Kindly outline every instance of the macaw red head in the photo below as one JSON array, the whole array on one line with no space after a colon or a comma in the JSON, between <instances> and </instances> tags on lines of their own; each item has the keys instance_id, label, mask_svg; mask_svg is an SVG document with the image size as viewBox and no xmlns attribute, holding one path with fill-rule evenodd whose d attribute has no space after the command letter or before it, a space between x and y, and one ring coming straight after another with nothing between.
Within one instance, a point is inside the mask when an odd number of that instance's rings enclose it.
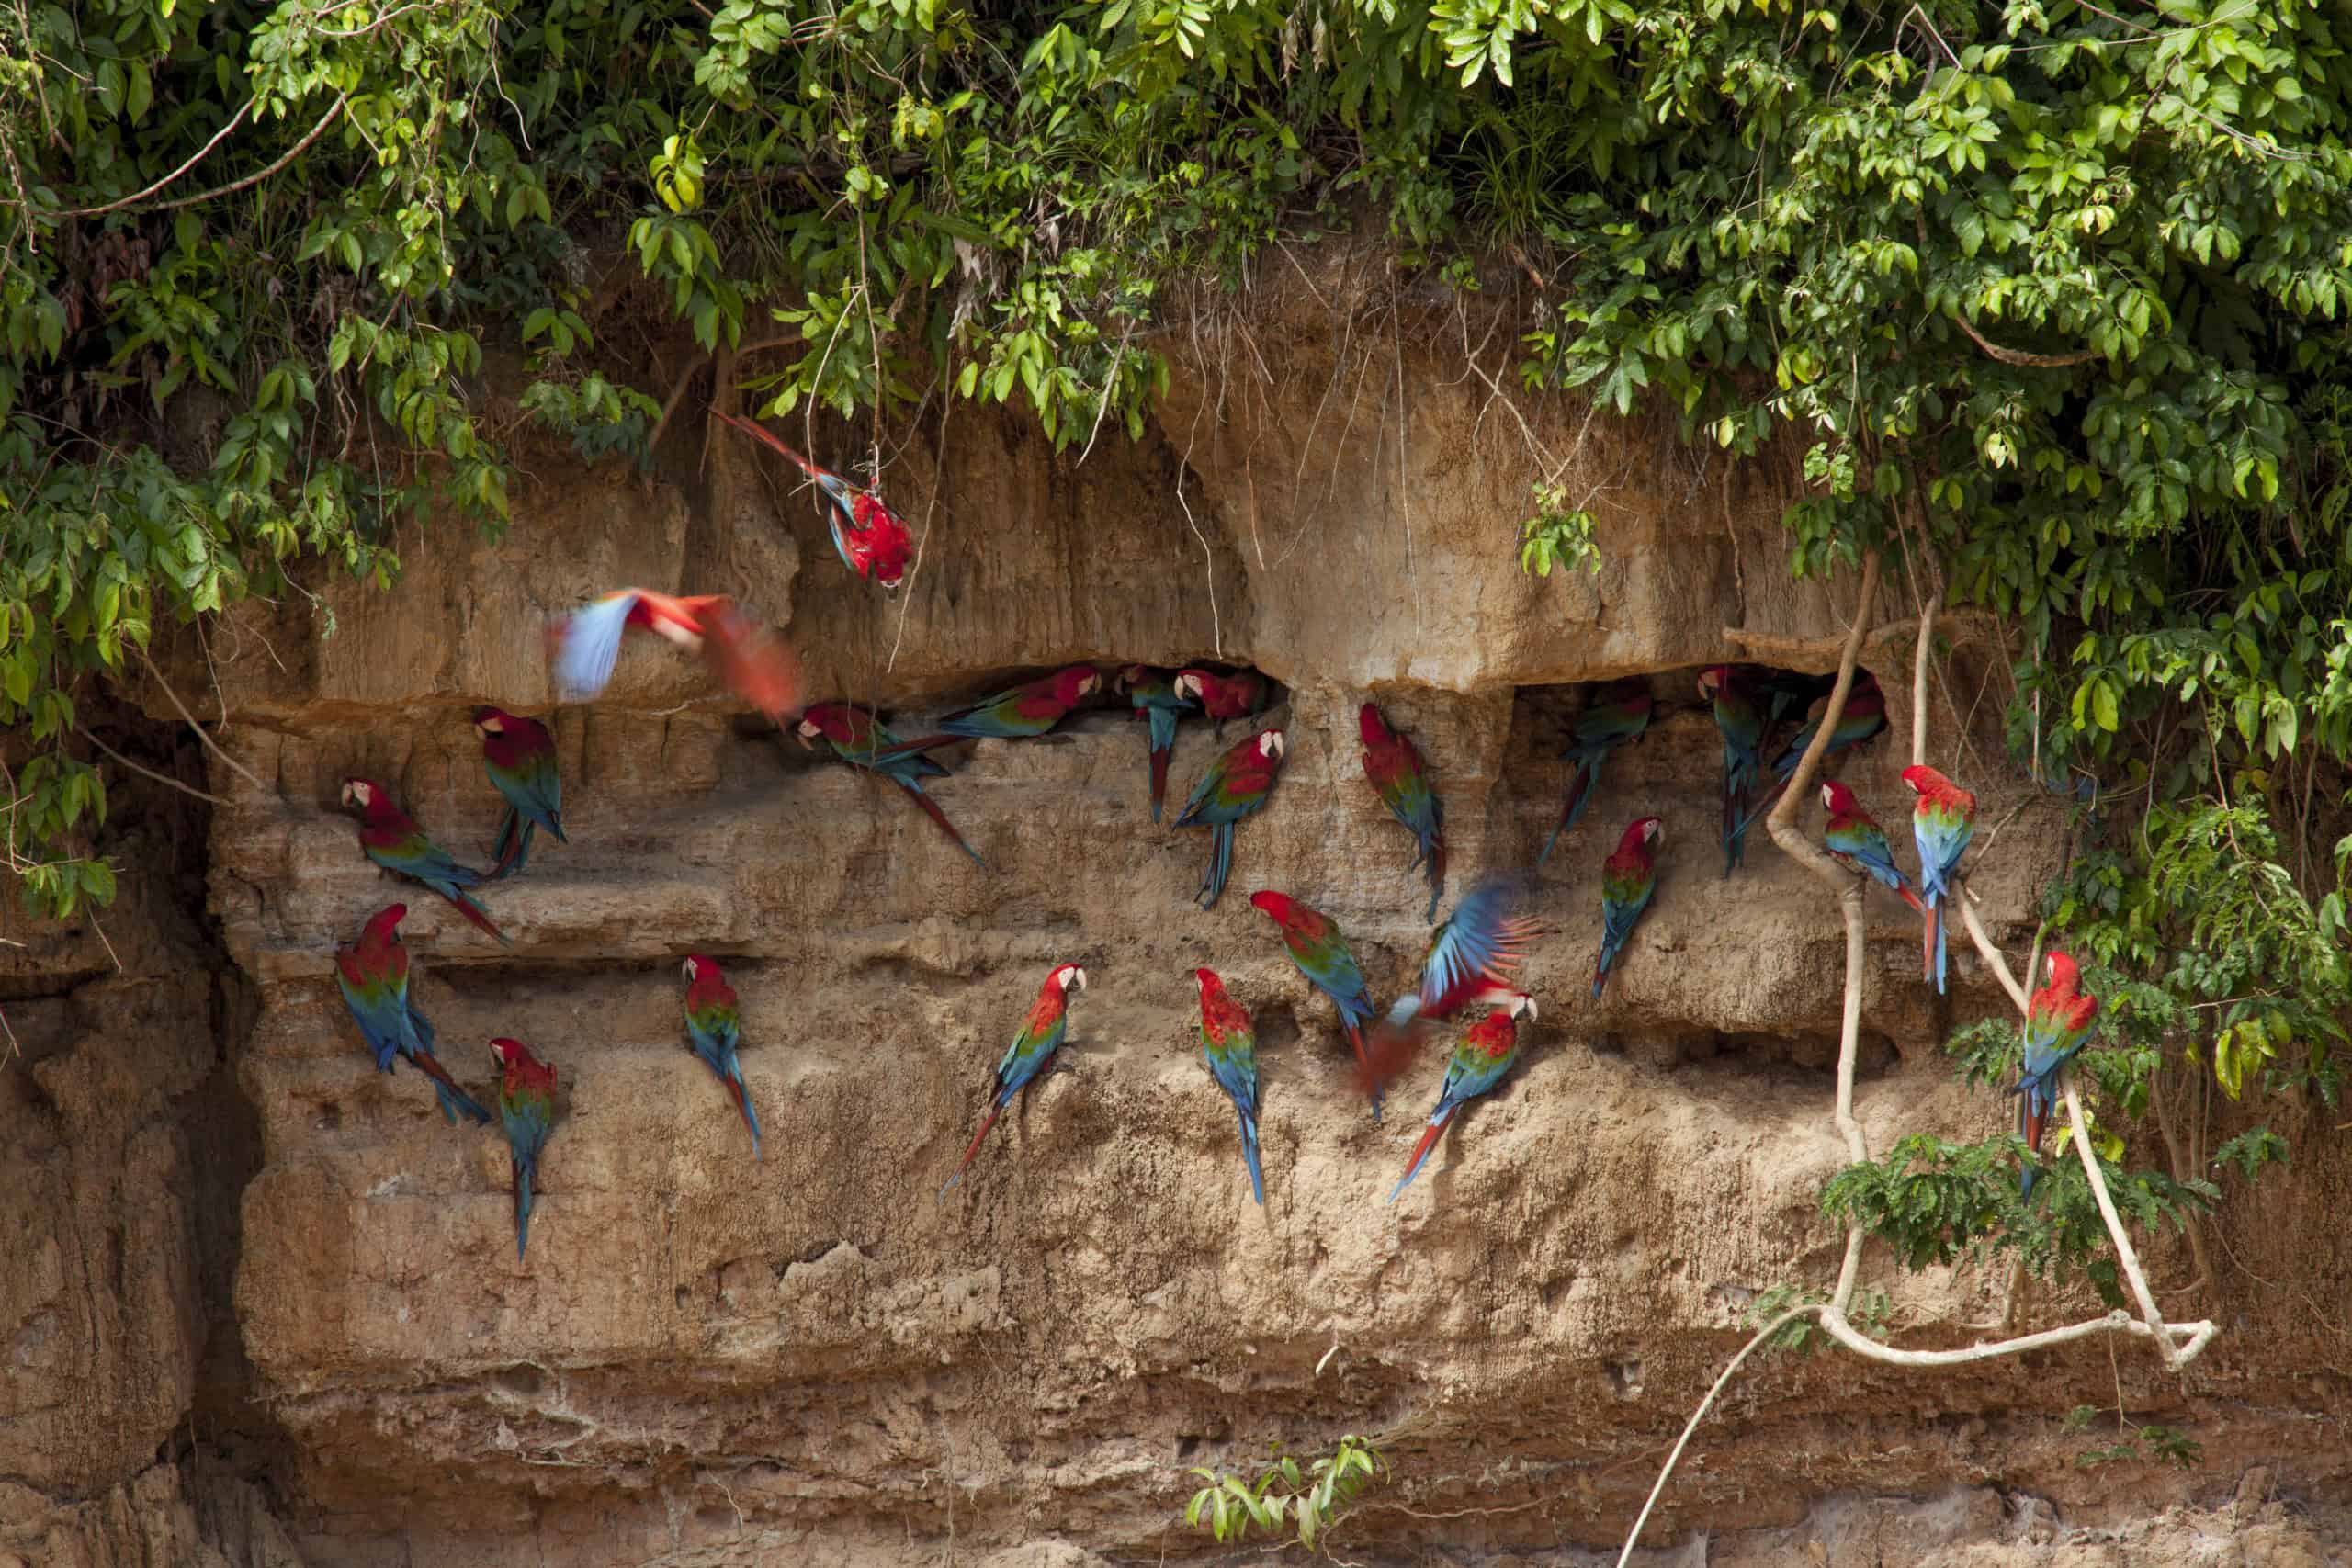
<instances>
[{"instance_id":1,"label":"macaw red head","mask_svg":"<svg viewBox=\"0 0 2352 1568\"><path fill-rule=\"evenodd\" d=\"M494 1063L502 1072L517 1065L532 1063L534 1059L526 1047L519 1042L511 1038L500 1037L490 1040L489 1046Z\"/></svg>"},{"instance_id":2,"label":"macaw red head","mask_svg":"<svg viewBox=\"0 0 2352 1568\"><path fill-rule=\"evenodd\" d=\"M1533 1022L1537 1019L1538 1011L1536 1001L1531 995L1521 992L1515 995L1503 1010L1515 1021Z\"/></svg>"},{"instance_id":3,"label":"macaw red head","mask_svg":"<svg viewBox=\"0 0 2352 1568\"><path fill-rule=\"evenodd\" d=\"M1224 988L1220 977L1212 970L1204 967L1195 969L1193 973L1198 984L1202 1004L1206 1009L1213 1001L1223 998Z\"/></svg>"},{"instance_id":4,"label":"macaw red head","mask_svg":"<svg viewBox=\"0 0 2352 1568\"><path fill-rule=\"evenodd\" d=\"M1270 917L1280 925L1287 927L1292 921L1296 906L1295 900L1287 895L1277 891L1264 890L1252 895L1250 900L1252 906Z\"/></svg>"},{"instance_id":5,"label":"macaw red head","mask_svg":"<svg viewBox=\"0 0 2352 1568\"><path fill-rule=\"evenodd\" d=\"M2075 960L2063 951L2052 950L2044 955L2046 984L2052 988L2071 993L2078 988L2078 967Z\"/></svg>"},{"instance_id":6,"label":"macaw red head","mask_svg":"<svg viewBox=\"0 0 2352 1568\"><path fill-rule=\"evenodd\" d=\"M485 705L475 708L471 716L471 722L478 734L485 739L503 733L513 716L494 706Z\"/></svg>"},{"instance_id":7,"label":"macaw red head","mask_svg":"<svg viewBox=\"0 0 2352 1568\"><path fill-rule=\"evenodd\" d=\"M812 746L818 737L848 744L850 729L847 720L847 710L842 704L819 704L808 709L793 732L805 749Z\"/></svg>"},{"instance_id":8,"label":"macaw red head","mask_svg":"<svg viewBox=\"0 0 2352 1568\"><path fill-rule=\"evenodd\" d=\"M1187 668L1178 673L1173 682L1173 688L1178 694L1198 702L1204 700L1206 688L1215 679L1204 671L1193 668Z\"/></svg>"},{"instance_id":9,"label":"macaw red head","mask_svg":"<svg viewBox=\"0 0 2352 1568\"><path fill-rule=\"evenodd\" d=\"M1363 744L1368 747L1385 744L1393 739L1393 733L1386 725L1376 705L1367 702L1361 706L1359 716L1360 737Z\"/></svg>"},{"instance_id":10,"label":"macaw red head","mask_svg":"<svg viewBox=\"0 0 2352 1568\"><path fill-rule=\"evenodd\" d=\"M1859 801L1849 787L1840 781L1829 780L1822 784L1820 793L1821 804L1833 816L1852 814L1859 809Z\"/></svg>"},{"instance_id":11,"label":"macaw red head","mask_svg":"<svg viewBox=\"0 0 2352 1568\"><path fill-rule=\"evenodd\" d=\"M368 779L354 776L344 779L339 797L343 806L356 809L364 815L371 814L389 802L382 786Z\"/></svg>"},{"instance_id":12,"label":"macaw red head","mask_svg":"<svg viewBox=\"0 0 2352 1568\"><path fill-rule=\"evenodd\" d=\"M1065 705L1073 705L1100 688L1101 675L1091 665L1074 665L1058 671L1054 679L1054 694L1057 700Z\"/></svg>"},{"instance_id":13,"label":"macaw red head","mask_svg":"<svg viewBox=\"0 0 2352 1568\"><path fill-rule=\"evenodd\" d=\"M1702 671L1697 679L1698 693L1702 699L1713 701L1720 688L1730 683L1730 669L1728 665L1719 665Z\"/></svg>"},{"instance_id":14,"label":"macaw red head","mask_svg":"<svg viewBox=\"0 0 2352 1568\"><path fill-rule=\"evenodd\" d=\"M1285 742L1283 731L1270 728L1260 733L1255 739L1260 756L1268 762L1278 762L1284 753Z\"/></svg>"},{"instance_id":15,"label":"macaw red head","mask_svg":"<svg viewBox=\"0 0 2352 1568\"><path fill-rule=\"evenodd\" d=\"M712 978L719 977L719 968L714 961L703 955L694 954L687 957L681 967L684 976L690 985L699 981L707 976Z\"/></svg>"},{"instance_id":16,"label":"macaw red head","mask_svg":"<svg viewBox=\"0 0 2352 1568\"><path fill-rule=\"evenodd\" d=\"M1638 848L1646 853L1654 851L1656 845L1662 840L1663 833L1662 818L1654 816L1639 818L1628 825L1621 840L1619 852L1623 853Z\"/></svg>"},{"instance_id":17,"label":"macaw red head","mask_svg":"<svg viewBox=\"0 0 2352 1568\"><path fill-rule=\"evenodd\" d=\"M364 927L363 939L381 942L396 939L397 928L407 913L405 903L395 902L378 911L368 919Z\"/></svg>"},{"instance_id":18,"label":"macaw red head","mask_svg":"<svg viewBox=\"0 0 2352 1568\"><path fill-rule=\"evenodd\" d=\"M1048 974L1044 988L1048 991L1057 990L1065 995L1072 989L1084 990L1087 986L1087 978L1083 968L1074 964L1066 964L1057 966Z\"/></svg>"},{"instance_id":19,"label":"macaw red head","mask_svg":"<svg viewBox=\"0 0 2352 1568\"><path fill-rule=\"evenodd\" d=\"M1904 784L1917 794L1924 796L1938 790L1951 788L1951 781L1934 768L1916 764L1905 768L1900 775Z\"/></svg>"}]
</instances>

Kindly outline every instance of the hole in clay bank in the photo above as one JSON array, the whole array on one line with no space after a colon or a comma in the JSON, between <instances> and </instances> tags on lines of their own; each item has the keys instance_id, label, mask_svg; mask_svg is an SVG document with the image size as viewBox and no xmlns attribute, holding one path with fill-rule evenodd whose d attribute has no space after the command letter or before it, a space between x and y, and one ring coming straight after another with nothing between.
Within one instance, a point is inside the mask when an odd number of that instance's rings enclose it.
<instances>
[{"instance_id":1,"label":"hole in clay bank","mask_svg":"<svg viewBox=\"0 0 2352 1568\"><path fill-rule=\"evenodd\" d=\"M933 723L947 715L1078 665L1090 665L1099 675L1098 688L1048 731L1048 736L1108 729L1130 719L1133 710L1128 694L1120 683L1121 673L1143 661L1098 658L1075 660L1061 664L1002 667L967 674L923 699L876 705L854 697L831 694L815 694L816 702L846 702L868 713L903 739L929 732ZM1171 676L1181 668L1198 668L1223 681L1255 675L1264 689L1255 717L1226 720L1227 739L1236 739L1288 703L1288 687L1247 666L1204 661L1182 666L1143 664L1147 668ZM759 715L738 715L730 722L730 733L742 739L763 739L778 733ZM786 734L784 750L805 761L820 755L802 748ZM1188 722L1201 721L1197 708L1186 715Z\"/></svg>"}]
</instances>

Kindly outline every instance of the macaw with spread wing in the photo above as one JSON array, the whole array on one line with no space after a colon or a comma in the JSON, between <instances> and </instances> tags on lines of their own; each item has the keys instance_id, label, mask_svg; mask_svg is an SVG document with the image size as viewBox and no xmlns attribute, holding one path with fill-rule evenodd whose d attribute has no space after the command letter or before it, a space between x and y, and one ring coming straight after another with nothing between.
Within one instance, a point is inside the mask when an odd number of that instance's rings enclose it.
<instances>
[{"instance_id":1,"label":"macaw with spread wing","mask_svg":"<svg viewBox=\"0 0 2352 1568\"><path fill-rule=\"evenodd\" d=\"M610 682L624 635L630 627L649 631L703 659L714 676L732 694L781 726L800 710L801 670L797 655L775 631L756 626L728 595L675 596L639 588L626 588L605 595L548 625L548 649L555 686L562 701L582 701L597 696Z\"/></svg>"},{"instance_id":2,"label":"macaw with spread wing","mask_svg":"<svg viewBox=\"0 0 2352 1568\"><path fill-rule=\"evenodd\" d=\"M830 535L842 562L856 576L893 592L899 587L912 554L912 538L905 523L874 489L858 488L833 472L803 457L754 421L713 410L713 414L722 422L755 438L797 466L820 489L826 500Z\"/></svg>"}]
</instances>

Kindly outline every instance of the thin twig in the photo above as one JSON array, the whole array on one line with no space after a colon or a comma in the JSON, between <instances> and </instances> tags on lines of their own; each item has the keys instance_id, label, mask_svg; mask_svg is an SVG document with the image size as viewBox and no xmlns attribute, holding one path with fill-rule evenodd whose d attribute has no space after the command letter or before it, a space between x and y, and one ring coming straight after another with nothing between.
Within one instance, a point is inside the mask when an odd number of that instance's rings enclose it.
<instances>
[{"instance_id":1,"label":"thin twig","mask_svg":"<svg viewBox=\"0 0 2352 1568\"><path fill-rule=\"evenodd\" d=\"M224 798L196 788L142 765L115 750L85 728L76 726L84 738L112 760L134 773L214 805L227 807L232 803Z\"/></svg>"},{"instance_id":2,"label":"thin twig","mask_svg":"<svg viewBox=\"0 0 2352 1568\"><path fill-rule=\"evenodd\" d=\"M1725 1367L1690 1419L1665 1464L1630 1532L1618 1561L1618 1568L1624 1568L1656 1505L1688 1443L1736 1371L1752 1353L1797 1317L1820 1314L1825 1309L1817 1303L1792 1307L1760 1328Z\"/></svg>"},{"instance_id":3,"label":"thin twig","mask_svg":"<svg viewBox=\"0 0 2352 1568\"><path fill-rule=\"evenodd\" d=\"M201 741L233 770L258 789L266 793L269 787L255 774L220 746L195 717L169 685L145 649L141 648L140 654L142 661L174 706L195 731Z\"/></svg>"},{"instance_id":4,"label":"thin twig","mask_svg":"<svg viewBox=\"0 0 2352 1568\"><path fill-rule=\"evenodd\" d=\"M110 203L100 206L62 211L53 215L60 219L97 216L134 205L159 191L186 174L205 157L243 120L257 100L249 97L210 140L181 164L143 189Z\"/></svg>"}]
</instances>

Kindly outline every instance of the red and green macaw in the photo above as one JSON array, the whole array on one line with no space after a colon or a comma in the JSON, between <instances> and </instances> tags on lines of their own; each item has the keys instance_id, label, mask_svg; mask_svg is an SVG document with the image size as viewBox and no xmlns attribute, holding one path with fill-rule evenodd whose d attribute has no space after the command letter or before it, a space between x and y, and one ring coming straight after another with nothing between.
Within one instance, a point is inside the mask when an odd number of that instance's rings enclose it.
<instances>
[{"instance_id":1,"label":"red and green macaw","mask_svg":"<svg viewBox=\"0 0 2352 1568\"><path fill-rule=\"evenodd\" d=\"M1518 877L1504 873L1482 879L1458 900L1452 916L1434 931L1424 959L1418 990L1398 998L1385 1021L1386 1026L1398 1029L1414 1021L1442 1021L1474 1000L1491 1000L1516 993L1512 983L1532 942L1544 931L1537 919L1520 912L1526 888Z\"/></svg>"},{"instance_id":2,"label":"red and green macaw","mask_svg":"<svg viewBox=\"0 0 2352 1568\"><path fill-rule=\"evenodd\" d=\"M1205 1061L1215 1079L1234 1102L1238 1115L1240 1141L1256 1202L1264 1206L1258 1121L1259 1089L1254 1031L1249 1013L1228 997L1217 974L1204 967L1193 972L1199 985L1201 1013L1199 1031Z\"/></svg>"},{"instance_id":3,"label":"red and green macaw","mask_svg":"<svg viewBox=\"0 0 2352 1568\"><path fill-rule=\"evenodd\" d=\"M478 1125L488 1122L490 1113L462 1089L433 1055L434 1032L429 1021L413 1007L409 995L410 961L397 928L406 912L405 904L392 903L370 917L355 942L336 948L337 984L380 1072L392 1074L396 1057L404 1057L433 1080L440 1107L451 1125L462 1114Z\"/></svg>"},{"instance_id":4,"label":"red and green macaw","mask_svg":"<svg viewBox=\"0 0 2352 1568\"><path fill-rule=\"evenodd\" d=\"M826 497L829 529L841 561L859 578L877 583L887 591L898 590L912 556L912 538L907 525L874 489L861 489L796 452L756 422L712 410L717 418L762 442L800 468L820 490Z\"/></svg>"},{"instance_id":5,"label":"red and green macaw","mask_svg":"<svg viewBox=\"0 0 2352 1568\"><path fill-rule=\"evenodd\" d=\"M1417 837L1417 855L1408 869L1426 863L1430 899L1424 919L1433 920L1443 884L1446 845L1443 838L1442 803L1433 790L1419 750L1408 737L1389 728L1375 704L1363 704L1359 718L1366 779L1395 818Z\"/></svg>"},{"instance_id":6,"label":"red and green macaw","mask_svg":"<svg viewBox=\"0 0 2352 1568\"><path fill-rule=\"evenodd\" d=\"M1824 759L1865 743L1887 727L1884 696L1874 677L1862 671L1857 676L1824 753ZM1776 779L1784 782L1793 774L1796 765L1811 744L1819 724L1815 719L1801 728L1771 765Z\"/></svg>"},{"instance_id":7,"label":"red and green macaw","mask_svg":"<svg viewBox=\"0 0 2352 1568\"><path fill-rule=\"evenodd\" d=\"M1263 676L1253 671L1243 671L1232 676L1221 677L1195 666L1179 671L1173 682L1174 690L1181 695L1198 701L1214 724L1214 733L1221 737L1226 721L1253 716L1266 706L1267 688Z\"/></svg>"},{"instance_id":8,"label":"red and green macaw","mask_svg":"<svg viewBox=\"0 0 2352 1568\"><path fill-rule=\"evenodd\" d=\"M1081 966L1064 963L1049 972L1022 1029L996 1067L990 1089L994 1103L949 1180L940 1190L939 1198L958 1182L987 1134L1016 1095L1036 1078L1064 1042L1067 1021L1068 995L1071 989L1085 990L1088 981Z\"/></svg>"},{"instance_id":9,"label":"red and green macaw","mask_svg":"<svg viewBox=\"0 0 2352 1568\"><path fill-rule=\"evenodd\" d=\"M2030 1156L2038 1153L2048 1120L2056 1104L2062 1072L2089 1041L2092 1023L2098 1008L2098 999L2079 993L2077 964L2067 953L2054 950L2044 955L2046 983L2030 997L2024 1027L2024 1048L2020 1081L2009 1093L2020 1096L2018 1131ZM2029 1201L2040 1171L2037 1162L2029 1156L2021 1166L2020 1199Z\"/></svg>"},{"instance_id":10,"label":"red and green macaw","mask_svg":"<svg viewBox=\"0 0 2352 1568\"><path fill-rule=\"evenodd\" d=\"M1441 1095L1402 1179L1392 1191L1389 1201L1392 1205L1416 1177L1431 1150L1464 1102L1490 1091L1508 1073L1520 1053L1519 1024L1523 1020L1532 1024L1538 1012L1532 997L1514 992L1464 1034L1449 1058Z\"/></svg>"},{"instance_id":11,"label":"red and green macaw","mask_svg":"<svg viewBox=\"0 0 2352 1568\"><path fill-rule=\"evenodd\" d=\"M1354 1052L1376 1122L1381 1118L1382 1086L1374 1077L1363 1030L1375 1012L1364 976L1335 921L1280 892L1261 891L1251 896L1251 904L1276 922L1292 962L1311 984L1332 1000Z\"/></svg>"},{"instance_id":12,"label":"red and green macaw","mask_svg":"<svg viewBox=\"0 0 2352 1568\"><path fill-rule=\"evenodd\" d=\"M349 777L343 782L340 797L345 807L356 808L360 816L359 841L365 854L379 866L423 884L451 902L471 923L504 944L512 942L493 922L486 910L461 890L480 884L483 874L457 863L425 836L420 827L392 801L381 785L364 778Z\"/></svg>"},{"instance_id":13,"label":"red and green macaw","mask_svg":"<svg viewBox=\"0 0 2352 1568\"><path fill-rule=\"evenodd\" d=\"M1238 742L1216 761L1195 787L1175 824L1181 827L1205 826L1213 829L1212 857L1196 899L1204 909L1215 907L1228 878L1236 824L1263 807L1282 768L1285 744L1282 730L1269 728Z\"/></svg>"},{"instance_id":14,"label":"red and green macaw","mask_svg":"<svg viewBox=\"0 0 2352 1568\"><path fill-rule=\"evenodd\" d=\"M1923 930L1923 977L1933 979L1940 995L1946 988L1947 957L1943 909L1951 890L1950 882L1973 836L1977 810L1976 798L1933 768L1917 764L1903 770L1902 780L1917 795L1913 827L1920 860L1919 892L1927 911Z\"/></svg>"},{"instance_id":15,"label":"red and green macaw","mask_svg":"<svg viewBox=\"0 0 2352 1568\"><path fill-rule=\"evenodd\" d=\"M624 633L631 627L647 630L701 658L724 687L782 727L801 706L800 663L788 644L772 630L755 626L730 597L724 595L675 596L630 587L603 596L571 615L551 621L548 634L548 653L558 695L564 701L587 700L602 693L611 678Z\"/></svg>"},{"instance_id":16,"label":"red and green macaw","mask_svg":"<svg viewBox=\"0 0 2352 1568\"><path fill-rule=\"evenodd\" d=\"M1743 861L1750 796L1761 766L1760 750L1764 740L1765 722L1756 706L1755 695L1746 673L1725 664L1703 671L1697 679L1700 695L1710 702L1723 744L1723 843L1725 877Z\"/></svg>"},{"instance_id":17,"label":"red and green macaw","mask_svg":"<svg viewBox=\"0 0 2352 1568\"><path fill-rule=\"evenodd\" d=\"M1130 665L1121 672L1117 683L1126 691L1133 712L1148 718L1152 819L1156 825L1161 818L1168 769L1175 740L1179 716L1194 706L1191 700L1176 692L1171 672L1142 665Z\"/></svg>"},{"instance_id":18,"label":"red and green macaw","mask_svg":"<svg viewBox=\"0 0 2352 1568\"><path fill-rule=\"evenodd\" d=\"M740 1011L737 995L723 977L716 962L699 954L687 957L682 967L688 987L682 1007L691 1051L713 1071L736 1104L752 1139L756 1160L762 1157L759 1123L750 1100L738 1059L740 1042Z\"/></svg>"},{"instance_id":19,"label":"red and green macaw","mask_svg":"<svg viewBox=\"0 0 2352 1568\"><path fill-rule=\"evenodd\" d=\"M1574 826L1588 807L1607 755L1618 745L1642 737L1653 714L1654 697L1639 694L1625 699L1589 705L1577 720L1570 744L1560 756L1571 763L1561 818L1538 856L1538 867L1546 862L1559 837Z\"/></svg>"},{"instance_id":20,"label":"red and green macaw","mask_svg":"<svg viewBox=\"0 0 2352 1568\"><path fill-rule=\"evenodd\" d=\"M560 841L569 843L561 821L560 784L553 739L544 724L486 705L474 710L472 723L482 742L485 769L492 783L508 803L509 810L495 846L496 862L489 875L492 880L523 872L537 829L544 827Z\"/></svg>"},{"instance_id":21,"label":"red and green macaw","mask_svg":"<svg viewBox=\"0 0 2352 1568\"><path fill-rule=\"evenodd\" d=\"M1900 895L1914 910L1926 914L1925 907L1895 863L1885 833L1862 807L1849 787L1838 780L1827 780L1821 784L1820 798L1829 816L1824 837L1825 847L1832 858L1858 874L1870 876Z\"/></svg>"},{"instance_id":22,"label":"red and green macaw","mask_svg":"<svg viewBox=\"0 0 2352 1568\"><path fill-rule=\"evenodd\" d=\"M1615 852L1605 860L1602 890L1603 933L1593 982L1593 996L1598 1000L1602 995L1607 976L1656 890L1655 851L1663 835L1662 819L1653 816L1638 818L1627 827Z\"/></svg>"},{"instance_id":23,"label":"red and green macaw","mask_svg":"<svg viewBox=\"0 0 2352 1568\"><path fill-rule=\"evenodd\" d=\"M514 1208L518 1259L526 1255L537 1163L554 1122L557 1073L551 1065L540 1063L522 1043L503 1036L489 1042L493 1059L502 1074L500 1111L510 1146Z\"/></svg>"},{"instance_id":24,"label":"red and green macaw","mask_svg":"<svg viewBox=\"0 0 2352 1568\"><path fill-rule=\"evenodd\" d=\"M889 779L929 816L956 846L985 869L987 864L964 839L922 784L925 777L945 776L947 770L918 750L911 750L865 711L840 703L827 703L809 707L796 728L796 736L805 748L822 737L841 760Z\"/></svg>"},{"instance_id":25,"label":"red and green macaw","mask_svg":"<svg viewBox=\"0 0 2352 1568\"><path fill-rule=\"evenodd\" d=\"M916 740L899 742L880 753L886 758L927 750L960 739L1032 738L1045 734L1100 687L1101 675L1091 665L1080 664L996 694L980 703L952 712L936 723L936 733Z\"/></svg>"}]
</instances>

